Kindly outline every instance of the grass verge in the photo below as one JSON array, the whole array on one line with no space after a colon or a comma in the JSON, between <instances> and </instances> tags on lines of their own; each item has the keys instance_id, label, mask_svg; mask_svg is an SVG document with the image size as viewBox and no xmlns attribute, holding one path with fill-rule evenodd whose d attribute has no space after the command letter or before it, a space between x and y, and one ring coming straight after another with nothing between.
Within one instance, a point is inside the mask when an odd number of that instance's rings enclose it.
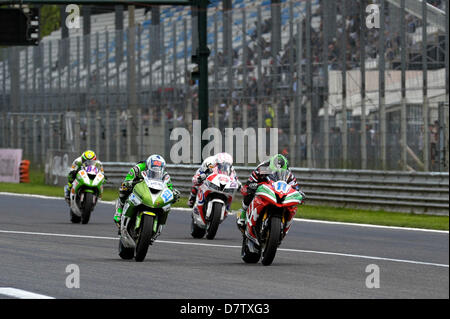
<instances>
[{"instance_id":1,"label":"grass verge","mask_svg":"<svg viewBox=\"0 0 450 319\"><path fill-rule=\"evenodd\" d=\"M307 219L344 222L368 224L405 227L419 228L441 230L449 230L449 216L440 216L420 214L394 213L396 212L377 211L321 206L306 205L300 207L296 217ZM30 183L24 184L0 183L0 192L5 192L63 197L64 193L62 187L52 186L44 184L44 177L43 173L36 171L30 171ZM112 201L116 199L118 195L118 190L106 188L103 195L103 201ZM187 198L181 198L178 202L174 204L174 207L186 207ZM232 210L238 210L240 207L240 201L234 201L232 205Z\"/></svg>"}]
</instances>

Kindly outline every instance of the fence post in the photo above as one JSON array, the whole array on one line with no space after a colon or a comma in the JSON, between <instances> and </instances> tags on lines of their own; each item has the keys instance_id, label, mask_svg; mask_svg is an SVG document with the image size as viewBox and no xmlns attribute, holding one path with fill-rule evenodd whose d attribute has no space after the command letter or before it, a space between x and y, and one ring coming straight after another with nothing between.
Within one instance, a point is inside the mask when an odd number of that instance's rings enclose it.
<instances>
[{"instance_id":1,"label":"fence post","mask_svg":"<svg viewBox=\"0 0 450 319\"><path fill-rule=\"evenodd\" d=\"M257 48L258 56L257 63L258 85L258 90L257 90L259 97L257 100L257 120L258 128L263 128L263 104L262 106L263 100L264 93L265 94L263 86L263 80L262 82L263 77L262 70L262 58L261 60L262 52L262 23L261 10L261 6L257 6Z\"/></svg>"},{"instance_id":2,"label":"fence post","mask_svg":"<svg viewBox=\"0 0 450 319\"><path fill-rule=\"evenodd\" d=\"M100 132L101 120L100 113L98 109L96 109L95 114L95 150L96 152L101 154L100 139Z\"/></svg>"},{"instance_id":3,"label":"fence post","mask_svg":"<svg viewBox=\"0 0 450 319\"><path fill-rule=\"evenodd\" d=\"M111 161L110 146L110 140L108 140L112 138L111 134L110 125L110 111L109 104L107 108L105 111L105 144L106 152L105 157L107 161Z\"/></svg>"},{"instance_id":4,"label":"fence post","mask_svg":"<svg viewBox=\"0 0 450 319\"><path fill-rule=\"evenodd\" d=\"M308 99L306 107L306 131L307 153L307 168L313 168L312 155L312 107L313 89L312 72L312 68L311 35L311 0L307 0L306 7L306 37L305 41L306 45L306 74L307 96Z\"/></svg>"},{"instance_id":5,"label":"fence post","mask_svg":"<svg viewBox=\"0 0 450 319\"><path fill-rule=\"evenodd\" d=\"M297 112L296 116L297 128L296 138L297 160L298 165L302 166L302 155L303 155L301 151L302 147L302 140L301 136L303 135L302 128L302 103L303 97L302 92L303 88L302 81L302 74L303 44L303 18L297 25L297 60L296 62L297 66L296 75L297 73L296 88L296 106Z\"/></svg>"},{"instance_id":6,"label":"fence post","mask_svg":"<svg viewBox=\"0 0 450 319\"><path fill-rule=\"evenodd\" d=\"M35 163L38 159L37 137L38 133L37 132L37 122L38 120L36 114L33 114L32 117L32 133L33 131L32 142L33 156L33 160Z\"/></svg>"},{"instance_id":7,"label":"fence post","mask_svg":"<svg viewBox=\"0 0 450 319\"><path fill-rule=\"evenodd\" d=\"M367 167L367 144L366 115L366 77L365 60L366 56L365 53L366 39L365 35L366 29L363 23L361 27L360 38L360 61L361 83L360 93L361 95L361 123L360 127L361 137L361 168L365 170ZM365 16L366 0L361 0L360 9L360 17L361 21L365 21ZM384 72L384 62L383 67L379 70ZM384 73L383 78L384 80ZM384 100L383 103L384 106Z\"/></svg>"},{"instance_id":8,"label":"fence post","mask_svg":"<svg viewBox=\"0 0 450 319\"><path fill-rule=\"evenodd\" d=\"M41 128L40 126L41 132L41 163L45 164L46 143L45 130L45 115L42 114L41 117Z\"/></svg>"},{"instance_id":9,"label":"fence post","mask_svg":"<svg viewBox=\"0 0 450 319\"><path fill-rule=\"evenodd\" d=\"M380 13L379 48L378 52L379 60L379 110L380 134L381 140L380 144L381 164L381 169L384 170L387 168L386 161L386 120L385 97L385 33L385 15ZM385 8L385 0L381 0L380 12L384 14Z\"/></svg>"},{"instance_id":10,"label":"fence post","mask_svg":"<svg viewBox=\"0 0 450 319\"><path fill-rule=\"evenodd\" d=\"M425 172L430 170L430 146L429 135L430 137L429 122L428 90L427 63L427 2L422 0L422 19L423 23L422 30L422 73L423 77L422 78L423 106L422 110L424 130L424 152L423 154L424 168Z\"/></svg>"},{"instance_id":11,"label":"fence post","mask_svg":"<svg viewBox=\"0 0 450 319\"><path fill-rule=\"evenodd\" d=\"M406 96L406 50L402 48L401 53L401 149L401 161L403 166L403 170L407 170L407 119ZM406 48L406 40L405 17L406 13L405 8L405 0L401 0L400 19L400 39L401 43L399 47Z\"/></svg>"},{"instance_id":12,"label":"fence post","mask_svg":"<svg viewBox=\"0 0 450 319\"><path fill-rule=\"evenodd\" d=\"M115 141L116 145L116 161L120 161L122 160L120 156L121 146L121 135L120 128L121 124L120 119L120 111L118 108L116 111L116 137Z\"/></svg>"},{"instance_id":13,"label":"fence post","mask_svg":"<svg viewBox=\"0 0 450 319\"><path fill-rule=\"evenodd\" d=\"M81 149L80 144L80 132L81 134L80 112L78 111L76 111L75 128L74 136L75 146L75 150L73 150L77 153L80 153Z\"/></svg>"}]
</instances>

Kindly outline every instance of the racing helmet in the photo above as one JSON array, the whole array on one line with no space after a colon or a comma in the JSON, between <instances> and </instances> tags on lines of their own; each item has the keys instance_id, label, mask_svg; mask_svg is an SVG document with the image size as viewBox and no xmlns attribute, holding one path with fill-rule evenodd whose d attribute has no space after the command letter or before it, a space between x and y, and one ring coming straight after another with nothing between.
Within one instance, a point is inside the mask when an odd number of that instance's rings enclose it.
<instances>
[{"instance_id":1,"label":"racing helmet","mask_svg":"<svg viewBox=\"0 0 450 319\"><path fill-rule=\"evenodd\" d=\"M93 151L89 150L85 150L87 151L83 152L81 157L83 162L89 160L95 160L97 159L96 155Z\"/></svg>"},{"instance_id":2,"label":"racing helmet","mask_svg":"<svg viewBox=\"0 0 450 319\"><path fill-rule=\"evenodd\" d=\"M213 169L216 163L216 157L214 156L209 156L203 161L202 166L203 170L212 169Z\"/></svg>"},{"instance_id":3,"label":"racing helmet","mask_svg":"<svg viewBox=\"0 0 450 319\"><path fill-rule=\"evenodd\" d=\"M288 161L285 156L284 156L281 154L277 154L272 157L271 158L269 162L269 167L271 171L275 172L286 171L288 168Z\"/></svg>"},{"instance_id":4,"label":"racing helmet","mask_svg":"<svg viewBox=\"0 0 450 319\"><path fill-rule=\"evenodd\" d=\"M222 153L218 153L216 156L216 164L221 164L226 163L232 165L233 163L233 158L229 153L223 152Z\"/></svg>"},{"instance_id":5,"label":"racing helmet","mask_svg":"<svg viewBox=\"0 0 450 319\"><path fill-rule=\"evenodd\" d=\"M162 179L163 175L164 175L166 163L163 157L159 155L155 154L148 157L146 161L147 171L148 174L150 178L161 179Z\"/></svg>"}]
</instances>

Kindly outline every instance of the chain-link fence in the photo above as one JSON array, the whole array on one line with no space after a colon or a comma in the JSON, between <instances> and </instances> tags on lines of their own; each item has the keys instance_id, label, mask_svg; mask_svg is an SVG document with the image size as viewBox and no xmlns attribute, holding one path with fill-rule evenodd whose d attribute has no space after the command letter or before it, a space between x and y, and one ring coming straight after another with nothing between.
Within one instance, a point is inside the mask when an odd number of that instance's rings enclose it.
<instances>
[{"instance_id":1,"label":"chain-link fence","mask_svg":"<svg viewBox=\"0 0 450 319\"><path fill-rule=\"evenodd\" d=\"M221 145L225 145L225 129L277 128L278 151L288 156L293 167L448 171L448 24L440 25L436 16L448 21L448 1L430 1L410 7L413 1L398 0L360 1L350 0L328 1L311 0L297 1L233 1L229 10L224 1L213 1L208 10L209 86L209 125L222 132ZM62 39L59 31L42 40L38 47L0 49L0 75L1 147L21 147L26 156L38 161L45 160L46 149L57 148L80 152L87 148L95 149L102 161L125 161L141 159L151 153L160 153L170 162L170 152L176 141L169 139L173 129L183 127L193 134L190 146L196 143L194 120L198 119L198 85L191 77L191 56L197 48L195 9L183 7L161 7L160 24L154 23L143 8L136 10L136 28L115 31L114 13L96 15L89 35L82 35L81 30L71 29L68 38ZM374 3L379 12L367 10Z\"/></svg>"}]
</instances>

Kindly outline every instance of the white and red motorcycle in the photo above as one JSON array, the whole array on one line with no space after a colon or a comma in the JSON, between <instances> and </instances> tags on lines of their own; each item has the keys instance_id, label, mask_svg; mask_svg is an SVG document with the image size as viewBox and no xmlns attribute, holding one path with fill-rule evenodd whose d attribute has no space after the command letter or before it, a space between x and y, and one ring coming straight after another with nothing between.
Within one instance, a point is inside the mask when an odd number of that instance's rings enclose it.
<instances>
[{"instance_id":1,"label":"white and red motorcycle","mask_svg":"<svg viewBox=\"0 0 450 319\"><path fill-rule=\"evenodd\" d=\"M195 238L202 238L206 235L206 239L213 239L216 235L219 226L225 219L229 213L231 203L235 194L240 188L241 185L234 173L232 173L230 164L224 163L214 168L212 173L208 176L199 188L192 214L191 231L191 235Z\"/></svg>"}]
</instances>

